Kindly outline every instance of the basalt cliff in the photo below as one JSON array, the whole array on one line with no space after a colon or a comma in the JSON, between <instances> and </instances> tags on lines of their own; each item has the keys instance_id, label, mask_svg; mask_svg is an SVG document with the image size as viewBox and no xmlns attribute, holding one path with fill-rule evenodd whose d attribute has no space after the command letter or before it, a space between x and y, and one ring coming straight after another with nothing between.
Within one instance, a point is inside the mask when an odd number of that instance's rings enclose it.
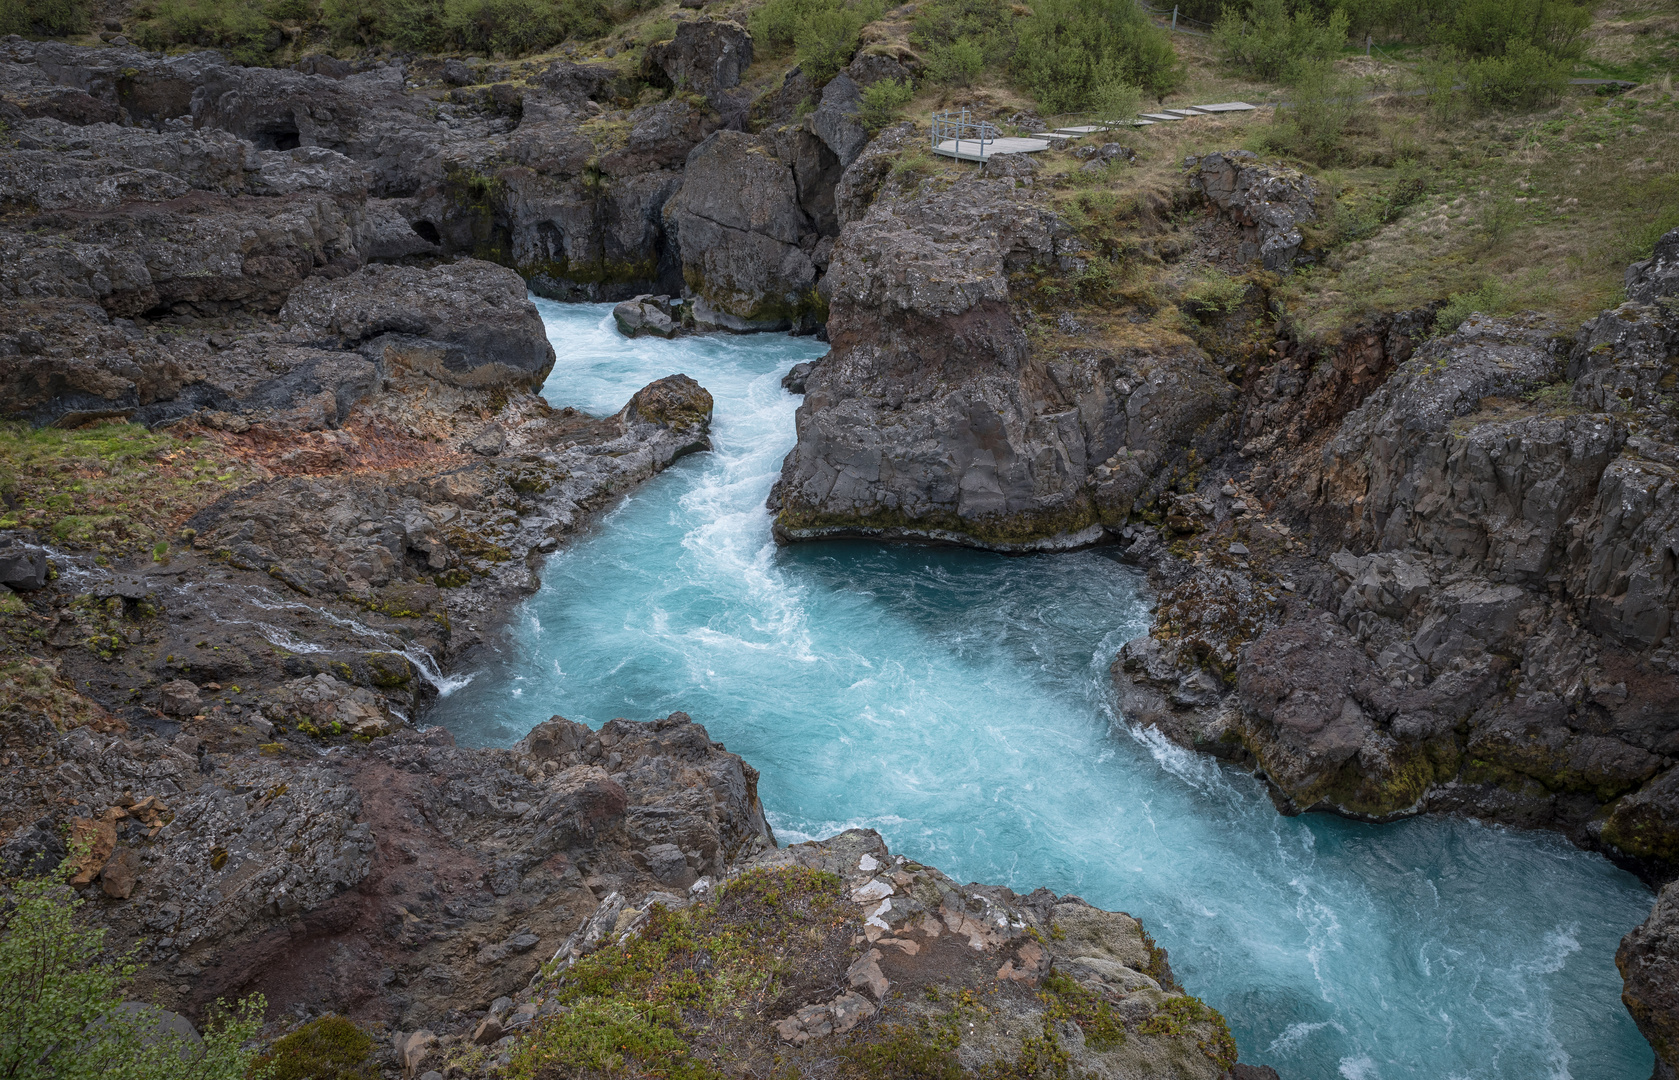
<instances>
[{"instance_id":1,"label":"basalt cliff","mask_svg":"<svg viewBox=\"0 0 1679 1080\"><path fill-rule=\"evenodd\" d=\"M1125 717L1263 774L1283 812L1325 810L1377 821L1436 810L1558 830L1663 884L1679 865L1679 661L1674 657L1673 366L1679 358L1679 232L1627 272L1626 303L1579 327L1477 315L1440 334L1430 307L1310 336L1254 275L1236 296L1182 299L1182 324L1162 335L1149 310L1095 311L1081 301L1124 258L1281 273L1303 257L1322 194L1300 171L1235 151L1192 158L1160 203L1133 207L1123 253L1049 201L1034 162L1008 155L956 180L902 167L920 132L904 124L872 136L857 119L862 88L905 71L887 55L860 55L833 81L750 84L751 37L735 22L699 16L647 51L643 66L323 60L286 70L12 39L0 45L0 412L45 439L8 488L0 549L7 697L0 715L0 852L9 874L45 870L76 840L91 845L73 879L118 942L142 942L147 992L184 1013L257 989L287 1018L337 1010L385 1032L388 1073L475 1075L576 1051L582 1019L615 1014L619 984L705 986L720 1005L643 1065L746 1062L757 1076L786 1061L821 1075L1265 1076L1236 1060L1221 1018L1184 992L1138 923L1067 897L958 884L858 833L781 850L766 825L752 769L682 714L590 730L556 717L511 749L464 748L419 722L428 703L553 551L626 490L709 441L710 394L674 372L603 418L537 396L555 358L528 296L619 301L627 329L826 332L833 352L789 382L805 399L771 507L783 542L842 536L957 543L1016 553L1113 543L1150 574L1155 625L1113 661ZM1672 884L1619 952L1629 1009L1673 1076L1679 955ZM1077 150L1097 169L1124 168L1130 148Z\"/></svg>"},{"instance_id":2,"label":"basalt cliff","mask_svg":"<svg viewBox=\"0 0 1679 1080\"><path fill-rule=\"evenodd\" d=\"M552 298L629 300L693 330L818 329L835 237L887 176L880 155L853 172L869 138L855 118L861 87L902 69L869 56L825 86L742 87L752 40L733 22L686 20L633 77L609 65L350 64L314 56L294 70L242 68L211 52L174 57L10 39L1 45L0 415L16 426L1 542L0 873L33 876L67 864L86 919L145 966L133 993L198 1020L220 1000L263 993L273 1034L334 1012L382 1038L372 1066L388 1077L488 1076L586 1066L627 985L665 986L684 1009L628 1055L657 1075L747 1075L791 1066L815 1075L973 1074L1222 1077L1275 1075L1239 1064L1223 1019L1179 986L1162 951L1132 918L1051 893L959 884L859 833L781 849L767 826L753 769L682 714L591 729L555 716L510 749L460 747L423 712L512 601L536 588L540 562L633 486L708 442L711 395L681 373L654 381L611 416L592 416L537 395L556 359L527 290Z\"/></svg>"}]
</instances>

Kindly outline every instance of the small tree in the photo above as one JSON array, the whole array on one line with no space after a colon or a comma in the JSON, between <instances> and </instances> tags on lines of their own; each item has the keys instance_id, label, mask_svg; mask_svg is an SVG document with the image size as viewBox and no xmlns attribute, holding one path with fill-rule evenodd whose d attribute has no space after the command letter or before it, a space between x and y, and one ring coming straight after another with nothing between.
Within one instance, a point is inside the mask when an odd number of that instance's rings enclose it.
<instances>
[{"instance_id":1,"label":"small tree","mask_svg":"<svg viewBox=\"0 0 1679 1080\"><path fill-rule=\"evenodd\" d=\"M863 89L858 121L873 135L896 120L902 107L913 98L913 88L909 79L883 79Z\"/></svg>"},{"instance_id":2,"label":"small tree","mask_svg":"<svg viewBox=\"0 0 1679 1080\"><path fill-rule=\"evenodd\" d=\"M138 970L127 955L112 961L103 957L104 929L76 927L73 913L83 903L66 883L84 850L72 854L54 873L13 883L0 894L0 1039L0 1078L7 1080L242 1080L260 1075L250 1070L257 1051L246 1048L260 1028L266 1003L259 994L247 998L231 1013L224 1012L208 1027L201 1041L161 1025L162 1010L123 1002L121 994Z\"/></svg>"},{"instance_id":3,"label":"small tree","mask_svg":"<svg viewBox=\"0 0 1679 1080\"><path fill-rule=\"evenodd\" d=\"M1339 54L1347 38L1348 17L1341 8L1332 11L1325 22L1320 20L1310 6L1301 3L1291 14L1286 0L1252 0L1245 9L1229 7L1214 28L1213 37L1227 61L1261 78L1293 82L1302 71L1331 60Z\"/></svg>"}]
</instances>

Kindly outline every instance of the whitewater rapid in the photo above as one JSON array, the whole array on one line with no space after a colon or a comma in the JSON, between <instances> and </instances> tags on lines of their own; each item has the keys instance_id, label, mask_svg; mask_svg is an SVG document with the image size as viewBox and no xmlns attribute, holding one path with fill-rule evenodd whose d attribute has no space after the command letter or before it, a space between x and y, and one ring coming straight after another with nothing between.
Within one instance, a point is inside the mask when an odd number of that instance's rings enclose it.
<instances>
[{"instance_id":1,"label":"whitewater rapid","mask_svg":"<svg viewBox=\"0 0 1679 1080\"><path fill-rule=\"evenodd\" d=\"M1227 1015L1245 1061L1274 1065L1286 1080L1576 1079L1645 1080L1653 1057L1622 1006L1613 956L1618 939L1647 915L1651 896L1633 877L1555 837L1434 818L1373 827L1324 816L1280 817L1254 779L1183 751L1115 717L1107 670L1117 648L1148 626L1142 576L1103 551L1011 558L969 551L842 542L776 548L763 503L794 437L795 398L778 385L790 365L822 354L823 345L779 335L626 341L612 329L609 305L561 305L538 300L559 360L544 390L548 400L606 414L649 380L683 371L715 396L714 453L691 456L643 487L545 566L542 590L516 611L501 650L430 714L466 745L507 745L553 713L596 726L616 716L645 720L681 709L763 772L759 792L782 842L824 836L853 825L878 828L892 847L961 879L1055 890L1136 915L1167 950L1180 981Z\"/></svg>"}]
</instances>

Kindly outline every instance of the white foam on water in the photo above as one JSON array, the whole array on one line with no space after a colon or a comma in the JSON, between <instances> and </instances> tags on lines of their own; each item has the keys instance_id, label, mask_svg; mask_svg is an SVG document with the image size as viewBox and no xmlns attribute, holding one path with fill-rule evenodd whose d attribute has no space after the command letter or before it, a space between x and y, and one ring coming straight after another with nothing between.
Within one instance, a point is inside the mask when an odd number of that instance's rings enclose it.
<instances>
[{"instance_id":1,"label":"white foam on water","mask_svg":"<svg viewBox=\"0 0 1679 1080\"><path fill-rule=\"evenodd\" d=\"M878 828L894 849L959 877L1029 890L1041 885L1143 918L1187 988L1226 1012L1245 1059L1272 1065L1291 1080L1339 1076L1354 1080L1520 1080L1564 1074L1583 1080L1645 1080L1653 1059L1620 1003L1614 946L1648 911L1650 896L1631 876L1557 838L1432 817L1373 827L1326 816L1280 817L1255 778L1189 752L1116 714L1107 668L1120 645L1148 628L1140 574L1099 549L1052 556L1005 557L961 550L857 543L774 546L764 501L793 440L796 399L778 387L781 372L823 350L814 341L771 335L624 341L602 307L539 304L560 358L546 390L551 402L614 413L640 385L679 371L694 377L715 396L714 453L686 457L550 561L500 657L432 713L464 744L509 744L554 712L596 726L617 715L645 719L682 709L762 772L758 790L782 842L829 836L848 827Z\"/></svg>"}]
</instances>

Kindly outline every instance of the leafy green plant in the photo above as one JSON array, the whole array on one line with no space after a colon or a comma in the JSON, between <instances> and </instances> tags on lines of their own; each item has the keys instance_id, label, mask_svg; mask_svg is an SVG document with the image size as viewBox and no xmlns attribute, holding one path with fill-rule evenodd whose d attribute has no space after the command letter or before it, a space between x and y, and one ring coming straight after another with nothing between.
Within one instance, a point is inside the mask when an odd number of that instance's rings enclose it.
<instances>
[{"instance_id":1,"label":"leafy green plant","mask_svg":"<svg viewBox=\"0 0 1679 1080\"><path fill-rule=\"evenodd\" d=\"M138 968L125 956L114 961L103 958L104 929L77 927L74 916L82 902L66 883L88 851L85 845L75 849L55 871L36 878L9 882L0 923L0 1076L20 1080L268 1080L267 1070L255 1064L256 1052L249 1045L260 1028L266 1002L255 994L208 1025L200 1043L159 1023L160 1011L121 999Z\"/></svg>"},{"instance_id":2,"label":"leafy green plant","mask_svg":"<svg viewBox=\"0 0 1679 1080\"><path fill-rule=\"evenodd\" d=\"M861 28L878 17L883 9L880 0L769 0L749 17L748 25L756 40L771 54L793 50L805 76L820 87L844 67L859 46Z\"/></svg>"},{"instance_id":3,"label":"leafy green plant","mask_svg":"<svg viewBox=\"0 0 1679 1080\"><path fill-rule=\"evenodd\" d=\"M1434 330L1435 334L1447 334L1453 332L1473 313L1494 313L1502 306L1504 299L1503 291L1496 279L1488 279L1473 291L1452 293L1445 306L1437 313Z\"/></svg>"},{"instance_id":4,"label":"leafy green plant","mask_svg":"<svg viewBox=\"0 0 1679 1080\"><path fill-rule=\"evenodd\" d=\"M84 32L87 28L91 6L88 0L0 0L0 35L18 34L23 35L68 36Z\"/></svg>"},{"instance_id":5,"label":"leafy green plant","mask_svg":"<svg viewBox=\"0 0 1679 1080\"><path fill-rule=\"evenodd\" d=\"M881 80L865 88L862 93L859 121L872 134L894 122L898 118L901 108L910 101L914 92L910 79Z\"/></svg>"},{"instance_id":6,"label":"leafy green plant","mask_svg":"<svg viewBox=\"0 0 1679 1080\"><path fill-rule=\"evenodd\" d=\"M1324 164L1338 160L1344 145L1343 138L1348 128L1360 119L1366 108L1362 100L1362 87L1357 80L1341 75L1327 62L1297 65L1293 70L1294 85L1288 104L1278 107L1269 137L1272 144L1289 153Z\"/></svg>"},{"instance_id":7,"label":"leafy green plant","mask_svg":"<svg viewBox=\"0 0 1679 1080\"><path fill-rule=\"evenodd\" d=\"M1236 309L1247 294L1249 284L1245 279L1231 277L1215 272L1210 272L1192 281L1184 291L1181 306L1185 311L1197 317L1224 314Z\"/></svg>"},{"instance_id":8,"label":"leafy green plant","mask_svg":"<svg viewBox=\"0 0 1679 1080\"><path fill-rule=\"evenodd\" d=\"M964 37L945 44L938 44L928 47L926 54L926 76L936 83L955 86L968 86L983 68L985 60L984 52L973 39Z\"/></svg>"},{"instance_id":9,"label":"leafy green plant","mask_svg":"<svg viewBox=\"0 0 1679 1080\"><path fill-rule=\"evenodd\" d=\"M269 1069L270 1080L379 1080L379 1069L370 1061L375 1044L369 1036L349 1020L339 1016L324 1016L308 1023L274 1042L258 1064Z\"/></svg>"},{"instance_id":10,"label":"leafy green plant","mask_svg":"<svg viewBox=\"0 0 1679 1080\"><path fill-rule=\"evenodd\" d=\"M136 42L145 48L162 49L179 43L226 49L235 62L258 65L285 40L259 0L157 0L142 10L151 12L132 31Z\"/></svg>"},{"instance_id":11,"label":"leafy green plant","mask_svg":"<svg viewBox=\"0 0 1679 1080\"><path fill-rule=\"evenodd\" d=\"M1227 62L1263 79L1293 81L1301 69L1330 61L1338 55L1347 38L1348 15L1338 7L1322 20L1309 4L1299 3L1290 11L1287 0L1250 0L1245 10L1228 7L1213 29L1214 40Z\"/></svg>"},{"instance_id":12,"label":"leafy green plant","mask_svg":"<svg viewBox=\"0 0 1679 1080\"><path fill-rule=\"evenodd\" d=\"M1131 0L1037 0L1030 15L1022 20L1013 65L1016 78L1045 111L1058 114L1091 108L1115 85L1137 86L1154 95L1164 95L1181 82L1184 72L1166 32L1153 24Z\"/></svg>"},{"instance_id":13,"label":"leafy green plant","mask_svg":"<svg viewBox=\"0 0 1679 1080\"><path fill-rule=\"evenodd\" d=\"M1522 210L1508 191L1499 190L1490 193L1483 198L1477 213L1477 225L1488 246L1496 245L1506 239L1520 220Z\"/></svg>"},{"instance_id":14,"label":"leafy green plant","mask_svg":"<svg viewBox=\"0 0 1679 1080\"><path fill-rule=\"evenodd\" d=\"M796 57L804 74L818 85L826 83L848 63L860 45L862 27L880 16L880 5L872 0L829 8L812 13L806 22L796 31L794 41Z\"/></svg>"},{"instance_id":15,"label":"leafy green plant","mask_svg":"<svg viewBox=\"0 0 1679 1080\"><path fill-rule=\"evenodd\" d=\"M1462 67L1465 92L1470 101L1484 108L1508 110L1530 109L1555 101L1567 87L1571 66L1570 61L1529 44L1517 43L1499 55L1474 60Z\"/></svg>"},{"instance_id":16,"label":"leafy green plant","mask_svg":"<svg viewBox=\"0 0 1679 1080\"><path fill-rule=\"evenodd\" d=\"M560 11L547 0L445 0L442 21L443 30L454 43L466 50L517 55L543 49L563 39L566 32Z\"/></svg>"}]
</instances>

